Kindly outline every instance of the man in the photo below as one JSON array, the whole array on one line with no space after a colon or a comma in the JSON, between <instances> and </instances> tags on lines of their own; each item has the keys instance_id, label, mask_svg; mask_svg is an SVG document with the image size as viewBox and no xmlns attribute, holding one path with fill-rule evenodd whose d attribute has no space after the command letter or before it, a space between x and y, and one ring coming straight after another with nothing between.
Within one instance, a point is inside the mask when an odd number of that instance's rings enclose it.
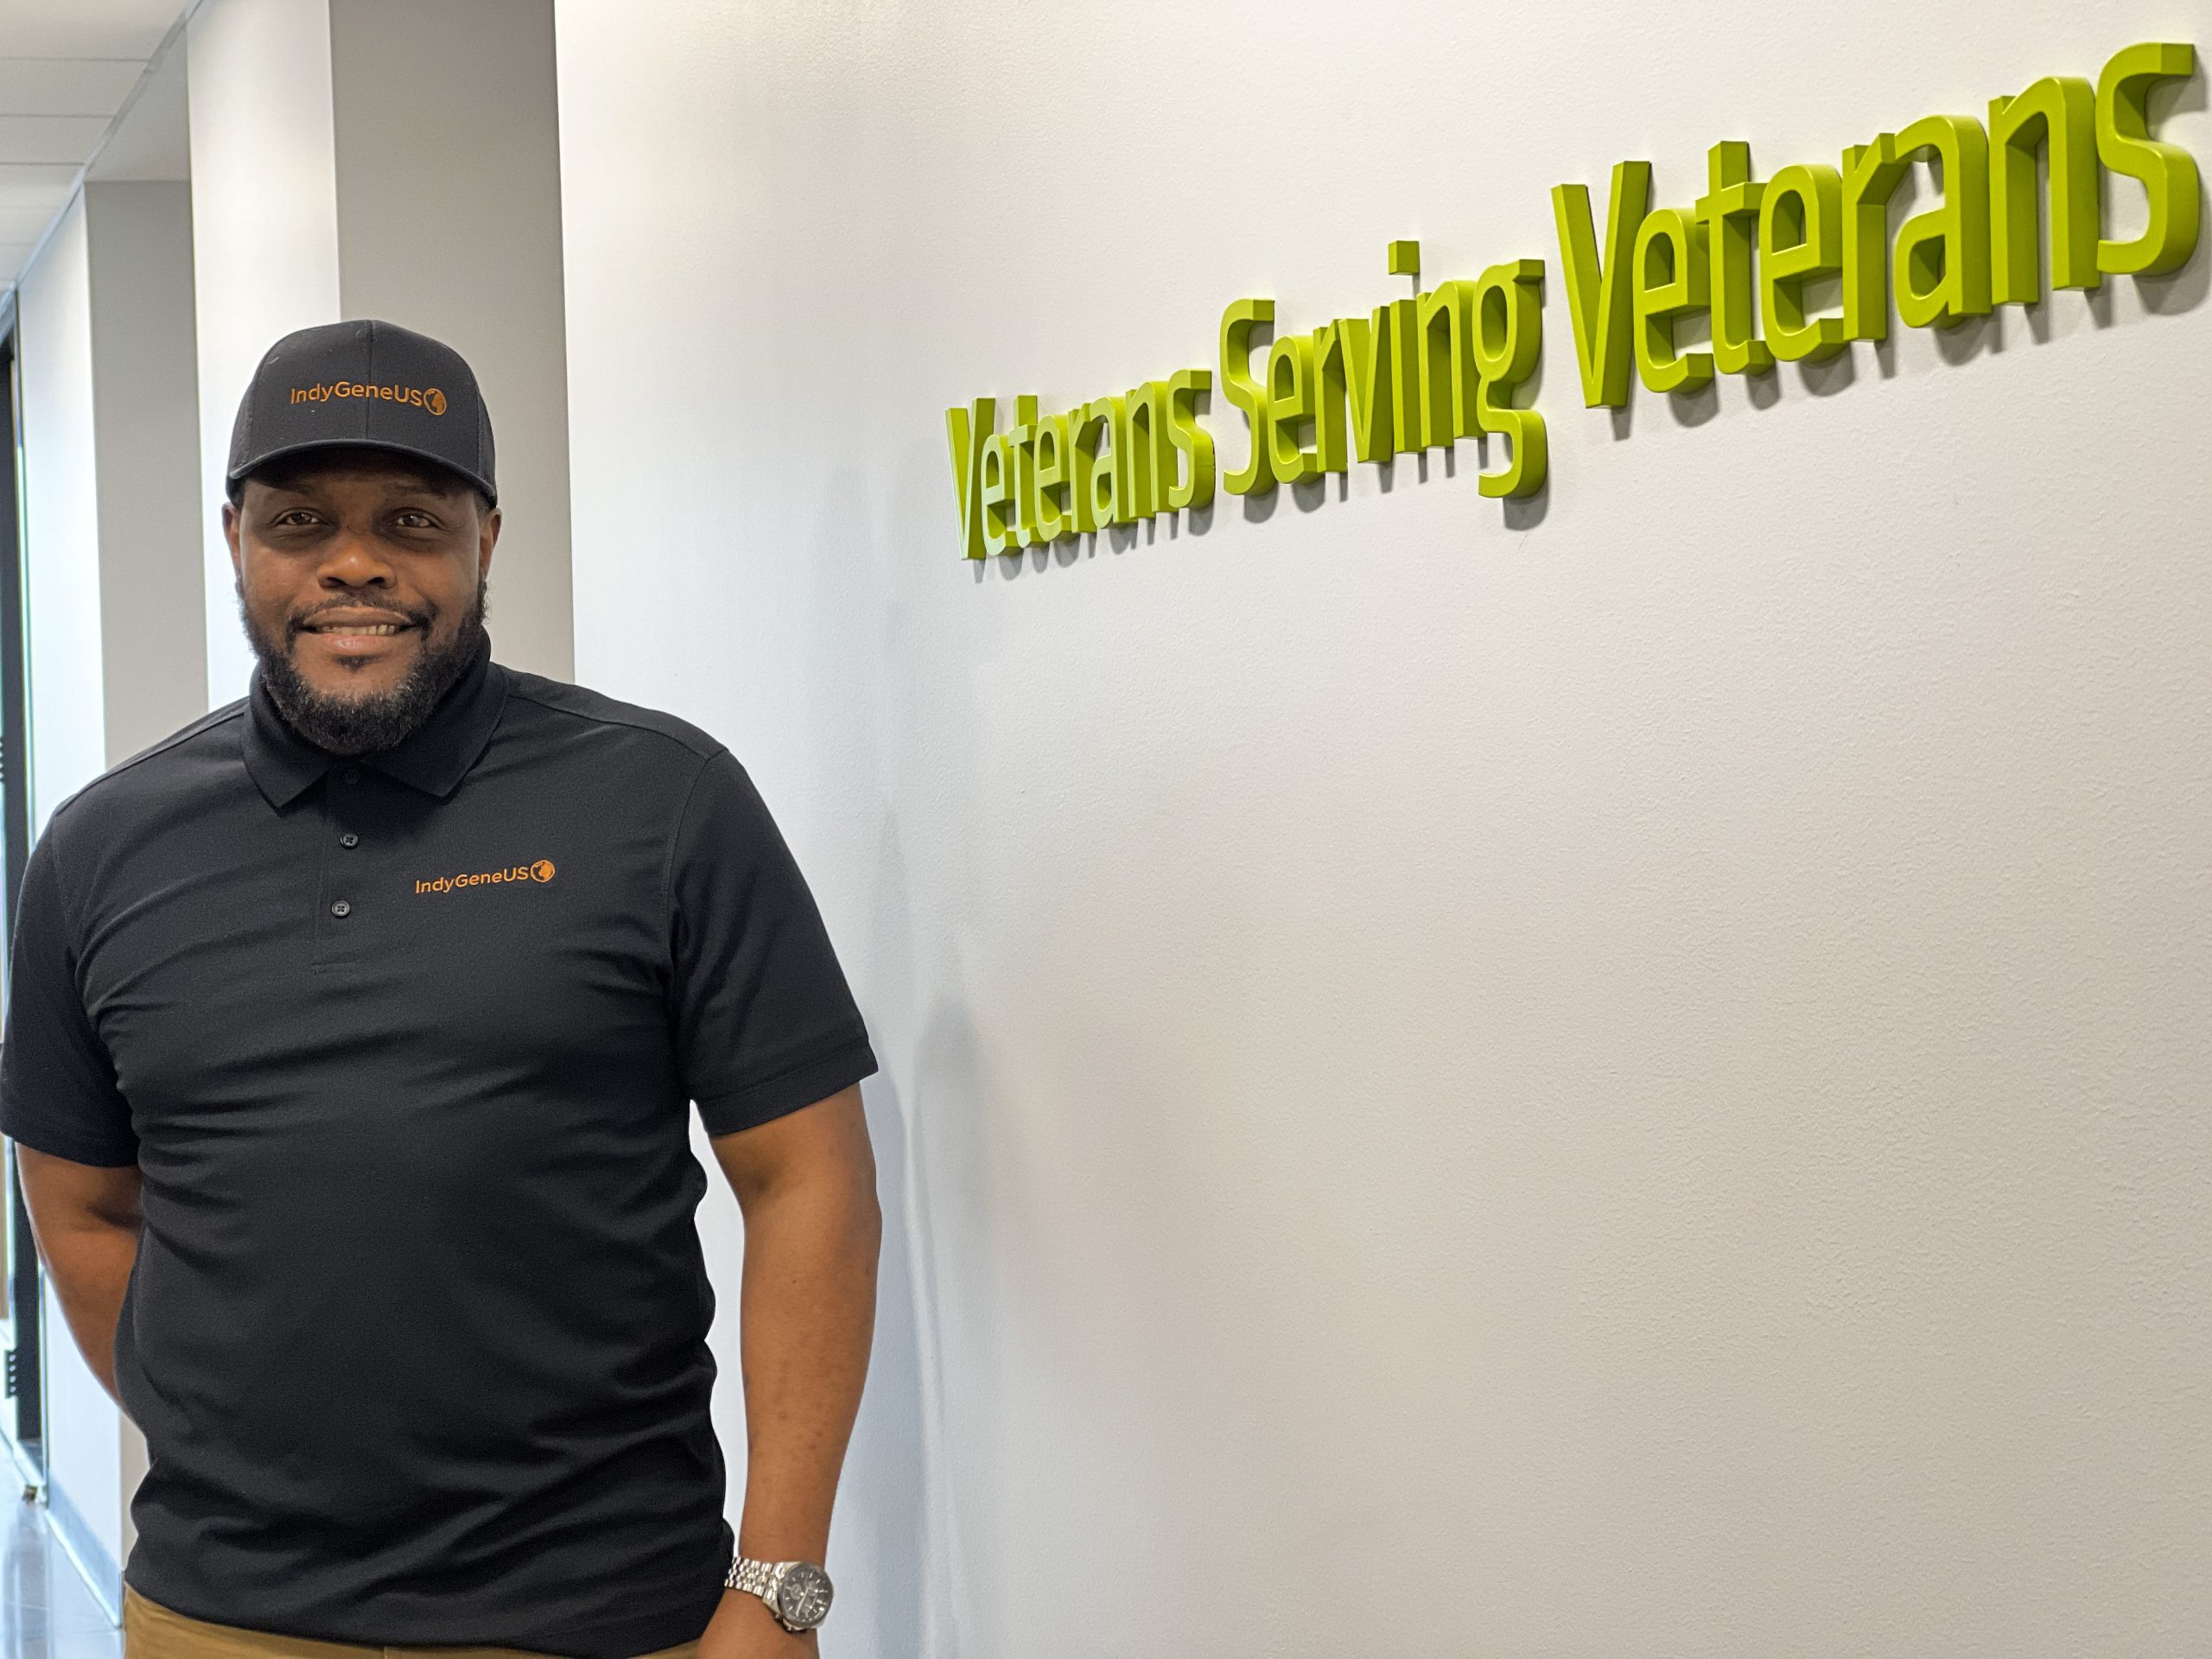
<instances>
[{"instance_id":1,"label":"man","mask_svg":"<svg viewBox=\"0 0 2212 1659\"><path fill-rule=\"evenodd\" d=\"M15 1138L40 1246L76 1341L149 1444L126 1580L130 1659L378 1653L423 1646L611 1659L664 1651L715 1659L791 1659L811 1653L830 1588L819 1567L869 1349L880 1218L857 1085L875 1061L808 890L743 770L716 741L678 720L494 664L483 626L485 582L499 534L491 429L469 367L447 346L386 323L353 321L289 335L262 360L238 416L224 520L257 670L250 695L105 775L55 811L24 876L0 1083L0 1128ZM747 1243L740 1308L749 1456L740 1532L723 1522L724 1468L709 1421L711 1296L693 1216L707 1184L687 1142L692 1101L745 1214Z\"/></svg>"}]
</instances>

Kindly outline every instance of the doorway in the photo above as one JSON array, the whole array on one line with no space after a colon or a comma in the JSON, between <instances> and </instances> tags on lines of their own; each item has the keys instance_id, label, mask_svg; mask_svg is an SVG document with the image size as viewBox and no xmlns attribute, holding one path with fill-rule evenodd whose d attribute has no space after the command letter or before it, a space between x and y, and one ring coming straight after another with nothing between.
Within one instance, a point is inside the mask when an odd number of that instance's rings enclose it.
<instances>
[{"instance_id":1,"label":"doorway","mask_svg":"<svg viewBox=\"0 0 2212 1659\"><path fill-rule=\"evenodd\" d=\"M4 1007L10 988L10 963L16 901L30 845L30 782L22 537L20 392L15 327L10 315L0 340L0 1007ZM45 1470L41 1272L17 1173L13 1142L0 1141L0 1174L5 1181L5 1217L0 1220L0 1349L4 1349L4 1396L0 1404L0 1436L9 1442L28 1486L43 1486Z\"/></svg>"}]
</instances>

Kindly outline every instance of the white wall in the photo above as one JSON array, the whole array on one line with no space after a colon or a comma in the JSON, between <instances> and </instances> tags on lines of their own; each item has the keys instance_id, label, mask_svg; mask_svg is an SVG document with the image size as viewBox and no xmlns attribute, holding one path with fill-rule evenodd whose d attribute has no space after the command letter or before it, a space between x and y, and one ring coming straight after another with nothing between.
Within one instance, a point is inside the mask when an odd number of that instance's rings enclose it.
<instances>
[{"instance_id":1,"label":"white wall","mask_svg":"<svg viewBox=\"0 0 2212 1659\"><path fill-rule=\"evenodd\" d=\"M25 610L32 634L30 732L35 831L57 804L105 768L91 301L85 212L81 198L66 212L19 289L19 351L22 402L26 573Z\"/></svg>"},{"instance_id":2,"label":"white wall","mask_svg":"<svg viewBox=\"0 0 2212 1659\"><path fill-rule=\"evenodd\" d=\"M261 356L283 334L339 317L339 257L327 0L215 0L194 9L187 36L202 490L208 707L243 696L254 664L238 621L234 579L220 525L229 444L239 399Z\"/></svg>"},{"instance_id":3,"label":"white wall","mask_svg":"<svg viewBox=\"0 0 2212 1659\"><path fill-rule=\"evenodd\" d=\"M92 350L99 431L99 501L107 753L111 763L135 754L206 712L206 657L190 186L181 180L88 183L90 269L97 325ZM235 605L224 613L235 627Z\"/></svg>"},{"instance_id":4,"label":"white wall","mask_svg":"<svg viewBox=\"0 0 2212 1659\"><path fill-rule=\"evenodd\" d=\"M107 757L104 702L101 590L91 289L85 207L81 197L67 211L18 289L18 341L23 416L22 458L33 824L36 834L57 805L105 768ZM58 1301L48 1289L44 1327L56 1337L45 1344L48 1475L56 1519L111 1601L118 1594L111 1576L123 1554L122 1418L67 1335Z\"/></svg>"},{"instance_id":5,"label":"white wall","mask_svg":"<svg viewBox=\"0 0 2212 1659\"><path fill-rule=\"evenodd\" d=\"M2212 619L2208 264L1944 339L1914 334L1840 372L1611 416L1580 407L1548 189L1649 157L1667 203L1701 194L1708 143L1747 137L1764 173L2159 38L2212 41L2200 0L1972 0L1932 13L1699 1L1649 14L1611 5L782 5L561 0L579 677L705 722L752 766L816 884L887 1063L869 1092L893 1228L878 1362L832 1560L847 1593L824 1650L844 1656L1837 1655L2196 1654L2212 1644L2212 1247L2202 1198L2212 1140ZM942 410L981 392L1064 404L1212 358L1221 306L1260 293L1302 327L1389 298L1384 243L1419 235L1431 277L1544 257L1551 492L1510 518L1475 493L1472 454L1331 491L984 569L958 559ZM2212 161L2201 79L2166 131ZM732 1232L715 1211L719 1277L734 1289ZM1242 423L1217 398L1225 460L1242 456Z\"/></svg>"}]
</instances>

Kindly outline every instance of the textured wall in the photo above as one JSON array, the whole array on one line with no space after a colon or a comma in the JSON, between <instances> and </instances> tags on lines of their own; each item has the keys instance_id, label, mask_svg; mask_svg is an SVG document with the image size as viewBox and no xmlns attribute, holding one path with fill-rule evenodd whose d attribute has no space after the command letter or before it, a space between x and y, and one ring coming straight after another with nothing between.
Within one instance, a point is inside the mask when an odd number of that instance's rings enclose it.
<instances>
[{"instance_id":1,"label":"textured wall","mask_svg":"<svg viewBox=\"0 0 2212 1659\"><path fill-rule=\"evenodd\" d=\"M1610 6L766 3L560 4L579 677L702 721L752 766L815 880L887 1062L870 1093L893 1229L878 1358L834 1559L849 1593L825 1651L844 1656L1626 1656L2201 1654L2212 1644L2212 1242L2202 1192L2212 1141L2212 490L2207 255L2177 276L1855 354L1849 365L1611 416L1580 407L1547 190L1648 157L1665 203L1695 200L1709 143L1748 137L1763 174L2162 36L2212 44L2205 3ZM1262 293L1305 327L1402 294L1382 253L1419 235L1432 277L1542 257L1553 488L1510 516L1475 493L1473 448L1350 483L983 569L958 560L941 411L978 392L1071 401L1211 359L1220 307ZM2212 160L2201 78L2165 131ZM721 1206L709 1217L728 1291L736 1238Z\"/></svg>"}]
</instances>

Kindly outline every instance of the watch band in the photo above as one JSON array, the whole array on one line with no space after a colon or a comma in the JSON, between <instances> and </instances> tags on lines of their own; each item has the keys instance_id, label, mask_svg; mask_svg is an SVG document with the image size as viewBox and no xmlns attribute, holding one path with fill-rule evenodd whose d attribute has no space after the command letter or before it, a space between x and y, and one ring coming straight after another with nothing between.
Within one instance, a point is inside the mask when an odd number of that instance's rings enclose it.
<instances>
[{"instance_id":1,"label":"watch band","mask_svg":"<svg viewBox=\"0 0 2212 1659\"><path fill-rule=\"evenodd\" d=\"M775 1608L775 1592L785 1570L793 1563L775 1563L750 1560L741 1556L734 1560L725 1582L725 1587L756 1596L767 1604L772 1611Z\"/></svg>"},{"instance_id":2,"label":"watch band","mask_svg":"<svg viewBox=\"0 0 2212 1659\"><path fill-rule=\"evenodd\" d=\"M734 1560L725 1580L725 1587L760 1598L785 1630L798 1634L819 1627L829 1611L835 1592L824 1570L810 1562L798 1560L771 1562L740 1557Z\"/></svg>"}]
</instances>

